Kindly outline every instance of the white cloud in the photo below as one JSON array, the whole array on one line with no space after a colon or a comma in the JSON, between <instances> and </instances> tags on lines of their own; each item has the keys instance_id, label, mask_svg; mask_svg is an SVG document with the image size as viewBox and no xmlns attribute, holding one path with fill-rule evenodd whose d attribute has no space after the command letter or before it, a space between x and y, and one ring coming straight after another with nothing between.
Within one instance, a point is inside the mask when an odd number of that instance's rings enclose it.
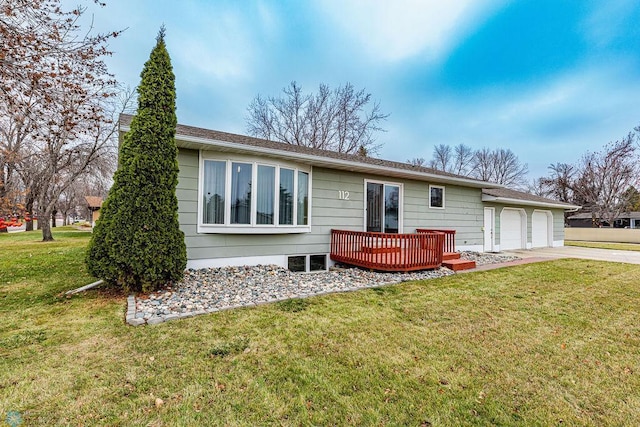
<instances>
[{"instance_id":1,"label":"white cloud","mask_svg":"<svg viewBox=\"0 0 640 427\"><path fill-rule=\"evenodd\" d=\"M441 143L452 145L463 143L473 148L492 147L510 148L524 162L528 164L532 176L540 176L546 173L548 164L559 162L574 163L588 151L598 151L608 142L622 137L640 123L640 107L636 101L640 96L640 81L624 75L623 67L590 66L543 82L532 88L496 89L471 97L432 98L421 113L403 122L390 124L390 129L410 129L411 135L403 135L402 139L390 132L379 139L386 144L381 155L402 160L414 157L431 158L433 146Z\"/></svg>"},{"instance_id":2,"label":"white cloud","mask_svg":"<svg viewBox=\"0 0 640 427\"><path fill-rule=\"evenodd\" d=\"M438 59L447 53L463 35L475 28L486 16L502 4L505 0L397 0L393 1L383 0L328 0L321 3L321 9L334 21L371 56L390 62L401 60L420 54L430 59Z\"/></svg>"}]
</instances>

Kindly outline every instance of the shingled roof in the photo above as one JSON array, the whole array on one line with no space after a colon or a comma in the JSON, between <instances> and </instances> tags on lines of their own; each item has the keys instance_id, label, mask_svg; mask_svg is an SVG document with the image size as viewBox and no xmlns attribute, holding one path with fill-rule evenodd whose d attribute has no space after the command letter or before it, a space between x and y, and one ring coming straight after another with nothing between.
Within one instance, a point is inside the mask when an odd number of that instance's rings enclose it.
<instances>
[{"instance_id":1,"label":"shingled roof","mask_svg":"<svg viewBox=\"0 0 640 427\"><path fill-rule=\"evenodd\" d=\"M85 200L89 208L99 208L102 206L103 200L101 197L95 196L85 196Z\"/></svg>"},{"instance_id":2,"label":"shingled roof","mask_svg":"<svg viewBox=\"0 0 640 427\"><path fill-rule=\"evenodd\" d=\"M580 206L575 205L527 193L506 188L485 188L482 190L483 196L483 201L505 202L509 203L520 202L521 204L538 206L555 207L570 210L575 210L580 208Z\"/></svg>"},{"instance_id":3,"label":"shingled roof","mask_svg":"<svg viewBox=\"0 0 640 427\"><path fill-rule=\"evenodd\" d=\"M200 128L178 124L176 130L176 142L178 147L192 149L210 149L215 148L220 151L253 152L270 157L295 160L307 164L345 170L364 172L387 176L401 177L426 181L456 184L480 188L484 187L501 189L501 185L441 171L435 169L371 157L348 154L273 141L236 134ZM120 131L128 131L133 116L122 114L120 118Z\"/></svg>"}]
</instances>

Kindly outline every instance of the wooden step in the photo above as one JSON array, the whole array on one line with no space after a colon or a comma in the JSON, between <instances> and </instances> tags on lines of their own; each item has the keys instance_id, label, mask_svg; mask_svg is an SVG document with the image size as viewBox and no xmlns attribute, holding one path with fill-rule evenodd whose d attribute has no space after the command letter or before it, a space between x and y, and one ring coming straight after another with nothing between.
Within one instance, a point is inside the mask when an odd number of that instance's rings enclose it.
<instances>
[{"instance_id":1,"label":"wooden step","mask_svg":"<svg viewBox=\"0 0 640 427\"><path fill-rule=\"evenodd\" d=\"M376 254L393 253L397 253L401 252L401 248L393 246L391 247L366 246L365 246L362 247L362 252L367 253Z\"/></svg>"},{"instance_id":2,"label":"wooden step","mask_svg":"<svg viewBox=\"0 0 640 427\"><path fill-rule=\"evenodd\" d=\"M442 266L450 269L454 271L458 271L463 270L472 269L476 267L476 263L472 260L456 259L449 260L443 261Z\"/></svg>"},{"instance_id":3,"label":"wooden step","mask_svg":"<svg viewBox=\"0 0 640 427\"><path fill-rule=\"evenodd\" d=\"M456 252L444 252L443 255L443 261L445 260L449 260L460 259L460 254Z\"/></svg>"}]
</instances>

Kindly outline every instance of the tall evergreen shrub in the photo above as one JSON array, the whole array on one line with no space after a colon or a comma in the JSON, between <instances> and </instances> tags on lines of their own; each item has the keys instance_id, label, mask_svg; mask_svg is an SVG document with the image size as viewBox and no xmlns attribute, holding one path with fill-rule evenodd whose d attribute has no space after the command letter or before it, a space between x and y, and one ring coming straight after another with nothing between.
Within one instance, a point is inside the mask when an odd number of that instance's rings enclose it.
<instances>
[{"instance_id":1,"label":"tall evergreen shrub","mask_svg":"<svg viewBox=\"0 0 640 427\"><path fill-rule=\"evenodd\" d=\"M138 88L138 110L132 120L129 132L125 135L120 147L118 168L114 176L114 183L101 210L101 215L95 227L86 258L88 269L91 274L113 285L118 285L129 291L149 291L157 289L170 281L179 279L186 265L186 250L183 232L179 229L176 191L178 172L177 149L174 137L177 123L175 101L175 79L164 39L165 31L162 27L157 38L157 42L141 74L141 82Z\"/></svg>"}]
</instances>

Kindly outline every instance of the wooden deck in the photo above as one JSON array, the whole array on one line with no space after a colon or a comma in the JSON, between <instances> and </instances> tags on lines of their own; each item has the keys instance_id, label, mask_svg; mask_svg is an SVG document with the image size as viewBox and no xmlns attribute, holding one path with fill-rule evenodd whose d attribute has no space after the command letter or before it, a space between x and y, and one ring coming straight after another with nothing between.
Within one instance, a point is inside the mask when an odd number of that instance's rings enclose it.
<instances>
[{"instance_id":1,"label":"wooden deck","mask_svg":"<svg viewBox=\"0 0 640 427\"><path fill-rule=\"evenodd\" d=\"M422 270L438 268L442 265L455 271L474 268L475 261L460 260L460 254L455 251L455 230L445 229L417 229L415 234L406 234L363 232L339 230L331 230L331 259L337 262L379 271L400 272Z\"/></svg>"},{"instance_id":2,"label":"wooden deck","mask_svg":"<svg viewBox=\"0 0 640 427\"><path fill-rule=\"evenodd\" d=\"M331 250L330 257L334 261L379 271L412 271L439 268L443 260L444 232L426 232L411 234L377 233L339 230L331 230Z\"/></svg>"}]
</instances>

